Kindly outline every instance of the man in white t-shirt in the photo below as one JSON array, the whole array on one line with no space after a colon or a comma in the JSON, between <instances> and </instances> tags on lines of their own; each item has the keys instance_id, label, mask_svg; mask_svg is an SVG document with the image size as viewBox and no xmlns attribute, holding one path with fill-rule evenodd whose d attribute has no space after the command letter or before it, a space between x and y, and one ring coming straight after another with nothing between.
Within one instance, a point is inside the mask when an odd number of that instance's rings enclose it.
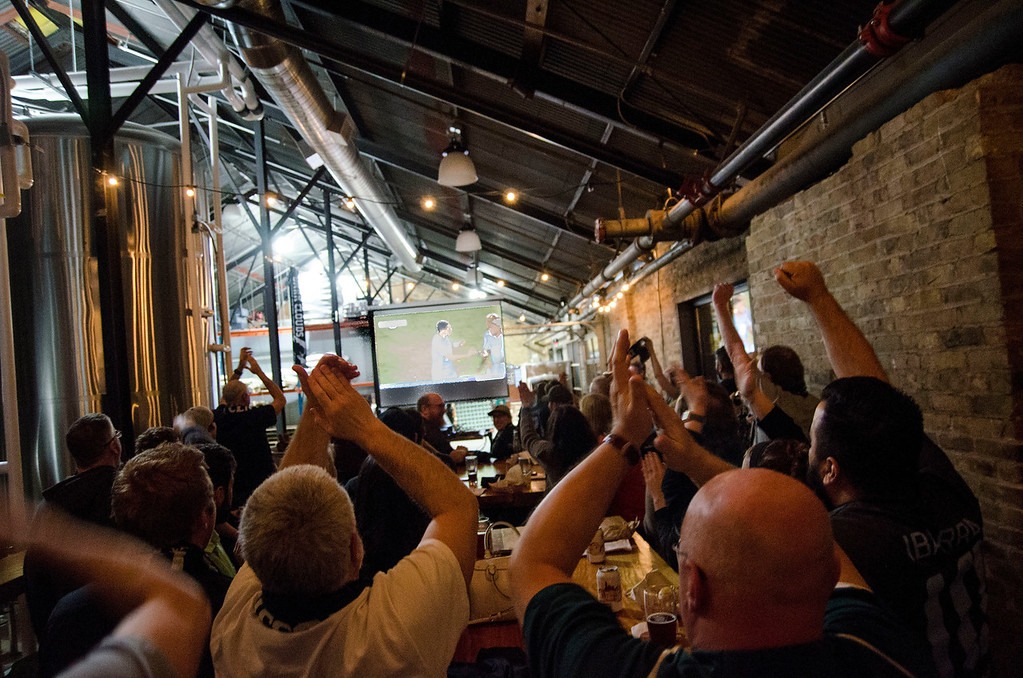
<instances>
[{"instance_id":1,"label":"man in white t-shirt","mask_svg":"<svg viewBox=\"0 0 1023 678\"><path fill-rule=\"evenodd\" d=\"M278 472L255 490L243 513L240 532L246 564L241 568L214 623L211 645L217 675L305 675L443 676L468 618L468 586L475 561L477 501L464 485L434 456L384 426L349 382L359 371L336 356L325 356L310 375L296 367L310 403ZM349 498L328 472L332 467L327 450L330 436L353 441L367 452L432 519L418 547L391 569L365 582L358 577L364 551Z\"/></svg>"}]
</instances>

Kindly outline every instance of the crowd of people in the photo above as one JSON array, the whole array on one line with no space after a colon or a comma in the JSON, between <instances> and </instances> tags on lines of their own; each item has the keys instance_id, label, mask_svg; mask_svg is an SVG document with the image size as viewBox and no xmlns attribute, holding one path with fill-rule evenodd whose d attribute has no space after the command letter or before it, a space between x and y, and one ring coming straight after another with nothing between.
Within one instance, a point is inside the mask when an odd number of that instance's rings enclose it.
<instances>
[{"instance_id":1,"label":"crowd of people","mask_svg":"<svg viewBox=\"0 0 1023 678\"><path fill-rule=\"evenodd\" d=\"M662 369L650 344L637 349L621 329L603 373L579 401L562 380L520 387L518 426L506 404L493 407L492 460L527 454L545 469L549 491L525 524L510 561L511 592L532 676L684 675L971 676L989 672L980 504L944 453L925 435L918 405L892 384L868 341L831 295L818 268L810 262L786 262L774 271L776 282L814 318L836 379L818 397L808 389L798 355L781 345L749 356L732 322L727 283L714 287L713 307L724 345L717 356L718 379L693 378L677 366ZM470 584L477 553L478 501L456 472L468 450L451 446L442 431L446 403L437 393L424 394L414 410L388 409L378 416L350 383L359 370L337 356L326 355L311 371L295 366L307 403L284 457L275 469L265 434L284 405L284 395L246 348L216 410L192 407L169 426L146 430L125 462L118 431L104 414L88 414L70 427L65 440L78 472L44 492L44 503L30 528L0 527L0 540L27 545L24 573L43 675L278 675L445 676L469 617ZM612 610L571 579L603 517L641 518L646 539L679 574L678 610L689 647L663 648L629 635ZM273 403L254 407L241 376L246 368L264 384ZM748 437L733 394L750 417ZM354 449L359 456L352 472L343 461Z\"/></svg>"}]
</instances>

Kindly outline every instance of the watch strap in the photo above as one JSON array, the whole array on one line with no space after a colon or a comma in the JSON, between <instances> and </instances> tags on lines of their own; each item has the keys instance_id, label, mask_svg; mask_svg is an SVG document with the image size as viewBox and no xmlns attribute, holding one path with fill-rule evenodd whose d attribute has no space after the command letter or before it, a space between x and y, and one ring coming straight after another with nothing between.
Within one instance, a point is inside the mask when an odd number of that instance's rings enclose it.
<instances>
[{"instance_id":1,"label":"watch strap","mask_svg":"<svg viewBox=\"0 0 1023 678\"><path fill-rule=\"evenodd\" d=\"M640 462L640 452L637 446L622 436L614 433L610 433L603 439L603 443L609 444L619 450L630 465L634 466Z\"/></svg>"}]
</instances>

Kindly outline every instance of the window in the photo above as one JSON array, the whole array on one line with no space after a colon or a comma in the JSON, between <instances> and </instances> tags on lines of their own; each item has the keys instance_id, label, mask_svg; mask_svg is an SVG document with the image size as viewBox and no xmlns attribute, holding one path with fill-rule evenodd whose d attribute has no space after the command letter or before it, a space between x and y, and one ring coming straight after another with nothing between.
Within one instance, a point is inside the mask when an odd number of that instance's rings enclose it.
<instances>
[{"instance_id":1,"label":"window","mask_svg":"<svg viewBox=\"0 0 1023 678\"><path fill-rule=\"evenodd\" d=\"M715 379L714 353L722 344L720 333L714 316L710 294L678 304L683 366L691 375L702 375L709 379ZM735 284L735 292L732 299L733 321L747 351L752 354L756 349L748 285L746 282Z\"/></svg>"}]
</instances>

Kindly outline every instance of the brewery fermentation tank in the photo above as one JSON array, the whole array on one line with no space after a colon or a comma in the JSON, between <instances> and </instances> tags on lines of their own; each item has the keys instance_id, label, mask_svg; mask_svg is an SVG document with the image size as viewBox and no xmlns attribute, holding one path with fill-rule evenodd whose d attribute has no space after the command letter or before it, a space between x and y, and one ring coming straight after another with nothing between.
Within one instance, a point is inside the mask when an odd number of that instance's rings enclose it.
<instances>
[{"instance_id":1,"label":"brewery fermentation tank","mask_svg":"<svg viewBox=\"0 0 1023 678\"><path fill-rule=\"evenodd\" d=\"M66 429L82 414L101 411L101 396L105 391L105 366L117 358L128 366L135 433L154 425L170 425L175 415L196 404L207 404L210 391L200 299L202 237L182 219L180 142L170 136L128 123L116 135L114 146L117 186L107 186L108 213L115 224L123 283L127 356L104 356L99 290L109 282L98 277L96 244L88 217L92 208L90 143L87 129L77 116L27 119L33 146L35 186L24 194L23 214L7 223L9 247L22 466L27 496L38 498L42 489L72 473L74 467L63 442Z\"/></svg>"}]
</instances>

